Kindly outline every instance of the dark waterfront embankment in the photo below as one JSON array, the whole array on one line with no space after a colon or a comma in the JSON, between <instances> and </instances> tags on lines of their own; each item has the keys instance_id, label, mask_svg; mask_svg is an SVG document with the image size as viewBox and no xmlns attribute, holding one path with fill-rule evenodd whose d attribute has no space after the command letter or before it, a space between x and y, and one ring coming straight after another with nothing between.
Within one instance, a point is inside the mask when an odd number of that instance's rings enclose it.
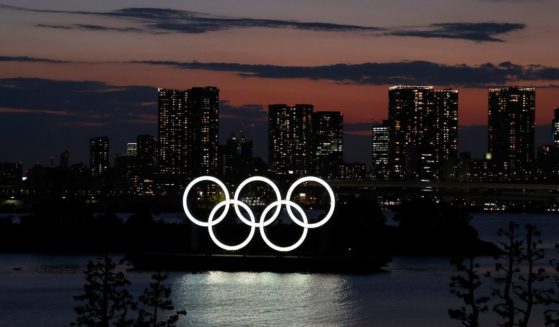
<instances>
[{"instance_id":1,"label":"dark waterfront embankment","mask_svg":"<svg viewBox=\"0 0 559 327\"><path fill-rule=\"evenodd\" d=\"M149 252L128 257L135 269L142 271L186 271L199 272L208 271L245 272L316 273L331 273L364 274L379 272L391 261L391 257L387 255L367 256L363 255L355 256L339 256L325 255L303 256L281 255L243 255L221 254L214 255L204 254L185 254L157 253Z\"/></svg>"},{"instance_id":2,"label":"dark waterfront embankment","mask_svg":"<svg viewBox=\"0 0 559 327\"><path fill-rule=\"evenodd\" d=\"M494 245L479 238L477 230L470 225L470 215L465 210L446 204L420 199L409 201L401 205L389 224L372 193L361 193L353 196L340 196L334 215L328 223L320 228L310 230L303 244L285 257L269 248L257 234L244 250L233 252L234 256L222 256L228 253L217 247L209 237L208 230L180 219L174 223L156 221L148 208L142 208L124 219L111 212L94 215L89 207L79 202L65 201L44 204L25 217L20 215L18 224L7 218L0 219L0 252L86 253L125 252L141 270L157 267L168 270L281 271L322 272L346 272L369 273L383 267L393 255L419 256L448 255L493 255L499 252ZM293 244L301 237L302 228L289 222L289 218L284 217L276 223L266 227L266 233L273 242L282 246ZM239 244L245 239L250 228L231 217L213 228L219 239L226 244Z\"/></svg>"}]
</instances>

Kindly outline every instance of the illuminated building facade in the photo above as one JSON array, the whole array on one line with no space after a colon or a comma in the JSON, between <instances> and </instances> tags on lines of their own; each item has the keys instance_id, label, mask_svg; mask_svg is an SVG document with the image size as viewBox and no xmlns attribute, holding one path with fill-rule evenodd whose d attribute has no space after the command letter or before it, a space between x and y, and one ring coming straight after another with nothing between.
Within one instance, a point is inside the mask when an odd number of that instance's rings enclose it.
<instances>
[{"instance_id":1,"label":"illuminated building facade","mask_svg":"<svg viewBox=\"0 0 559 327\"><path fill-rule=\"evenodd\" d=\"M448 171L458 158L458 90L444 89L442 90L434 90L434 100L436 135L435 143L436 149L434 158L439 170L440 177L444 177L448 175Z\"/></svg>"},{"instance_id":2,"label":"illuminated building facade","mask_svg":"<svg viewBox=\"0 0 559 327\"><path fill-rule=\"evenodd\" d=\"M136 158L138 173L138 178L140 182L135 184L138 187L134 190L136 194L149 195L154 195L154 178L157 160L157 154L158 144L156 138L151 135L144 134L142 135L138 135L136 139L137 147L137 153Z\"/></svg>"},{"instance_id":3,"label":"illuminated building facade","mask_svg":"<svg viewBox=\"0 0 559 327\"><path fill-rule=\"evenodd\" d=\"M210 175L215 176L218 172L219 146L219 89L215 87L197 87L187 90L187 119L186 126L187 162L188 172L190 176L195 177L206 175Z\"/></svg>"},{"instance_id":4,"label":"illuminated building facade","mask_svg":"<svg viewBox=\"0 0 559 327\"><path fill-rule=\"evenodd\" d=\"M103 137L90 138L90 167L92 176L99 176L104 174L108 170L109 166L109 141L108 137Z\"/></svg>"},{"instance_id":5,"label":"illuminated building facade","mask_svg":"<svg viewBox=\"0 0 559 327\"><path fill-rule=\"evenodd\" d=\"M126 155L130 157L136 157L137 155L137 143L127 143L126 151Z\"/></svg>"},{"instance_id":6,"label":"illuminated building facade","mask_svg":"<svg viewBox=\"0 0 559 327\"><path fill-rule=\"evenodd\" d=\"M319 112L314 112L312 116L312 131L314 138L313 142L314 148L314 153L315 173L324 178L336 178L339 174L341 164L343 164L343 113L336 111L323 111Z\"/></svg>"},{"instance_id":7,"label":"illuminated building facade","mask_svg":"<svg viewBox=\"0 0 559 327\"><path fill-rule=\"evenodd\" d=\"M554 111L554 118L552 122L553 136L553 145L557 148L559 148L559 108L555 108Z\"/></svg>"},{"instance_id":8,"label":"illuminated building facade","mask_svg":"<svg viewBox=\"0 0 559 327\"><path fill-rule=\"evenodd\" d=\"M372 126L372 173L374 178L378 180L387 180L389 177L389 136L388 121L384 120L381 124Z\"/></svg>"},{"instance_id":9,"label":"illuminated building facade","mask_svg":"<svg viewBox=\"0 0 559 327\"><path fill-rule=\"evenodd\" d=\"M367 174L367 169L366 164L357 162L353 163L343 163L340 167L339 178L343 179L358 180L365 179Z\"/></svg>"},{"instance_id":10,"label":"illuminated building facade","mask_svg":"<svg viewBox=\"0 0 559 327\"><path fill-rule=\"evenodd\" d=\"M203 175L214 175L218 172L219 130L219 89L215 87L197 87L185 90L158 89L159 101L159 156L158 161L160 174L167 176L188 176L193 177Z\"/></svg>"},{"instance_id":11,"label":"illuminated building facade","mask_svg":"<svg viewBox=\"0 0 559 327\"><path fill-rule=\"evenodd\" d=\"M389 108L388 131L389 135L388 148L388 164L390 168L390 177L394 179L417 180L438 180L445 177L445 168L457 159L458 109L458 91L450 89L437 90L430 86L394 86L389 89Z\"/></svg>"},{"instance_id":12,"label":"illuminated building facade","mask_svg":"<svg viewBox=\"0 0 559 327\"><path fill-rule=\"evenodd\" d=\"M158 88L158 124L159 144L158 165L160 174L164 176L182 176L186 175L187 150L186 137L186 128L187 121L186 114L187 92L183 90L162 89Z\"/></svg>"},{"instance_id":13,"label":"illuminated building facade","mask_svg":"<svg viewBox=\"0 0 559 327\"><path fill-rule=\"evenodd\" d=\"M268 106L268 130L269 134L268 141L269 167L272 172L282 175L293 175L300 176L309 174L312 170L313 144L312 122L313 106L308 104L287 105L283 104L274 104Z\"/></svg>"},{"instance_id":14,"label":"illuminated building facade","mask_svg":"<svg viewBox=\"0 0 559 327\"><path fill-rule=\"evenodd\" d=\"M534 159L535 145L535 88L508 87L506 88L495 88L489 90L488 131L488 149L495 168L504 172L510 172L514 174L523 172L526 168Z\"/></svg>"},{"instance_id":15,"label":"illuminated building facade","mask_svg":"<svg viewBox=\"0 0 559 327\"><path fill-rule=\"evenodd\" d=\"M13 195L19 193L19 186L22 180L23 168L22 163L6 162L0 162L0 195Z\"/></svg>"}]
</instances>

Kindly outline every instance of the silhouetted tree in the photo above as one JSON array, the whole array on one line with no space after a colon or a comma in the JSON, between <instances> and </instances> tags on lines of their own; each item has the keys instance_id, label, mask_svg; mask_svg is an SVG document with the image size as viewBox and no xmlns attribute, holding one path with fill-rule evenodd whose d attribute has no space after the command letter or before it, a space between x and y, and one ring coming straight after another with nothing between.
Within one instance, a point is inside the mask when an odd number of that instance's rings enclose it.
<instances>
[{"instance_id":1,"label":"silhouetted tree","mask_svg":"<svg viewBox=\"0 0 559 327\"><path fill-rule=\"evenodd\" d=\"M450 285L452 294L454 294L463 301L463 305L455 309L449 309L448 313L451 318L460 321L464 327L479 327L479 317L481 313L488 310L488 305L489 297L485 296L479 297L477 293L482 283L479 273L479 264L475 263L475 257L472 255L467 258L458 258L451 261L460 274L452 276Z\"/></svg>"},{"instance_id":2,"label":"silhouetted tree","mask_svg":"<svg viewBox=\"0 0 559 327\"><path fill-rule=\"evenodd\" d=\"M133 321L128 315L130 310L135 308L135 304L131 295L126 288L130 283L126 278L123 272L114 271L117 265L108 255L99 258L95 261L90 261L85 272L86 278L86 282L84 286L84 294L73 297L76 301L84 303L74 308L77 315L76 319L71 326L105 327L114 326L131 326Z\"/></svg>"},{"instance_id":3,"label":"silhouetted tree","mask_svg":"<svg viewBox=\"0 0 559 327\"><path fill-rule=\"evenodd\" d=\"M550 290L539 286L548 278L544 268L537 268L536 264L544 258L543 250L539 247L541 243L540 235L535 226L531 225L526 226L526 237L523 241L518 231L520 225L510 222L507 228L499 230L499 235L505 240L498 242L504 254L496 257L497 261L495 268L495 274L488 273L488 277L492 279L497 286L493 290L492 294L499 302L494 305L493 309L501 318L500 326L509 327L528 327L534 305L547 304ZM522 272L520 268L526 266L526 271Z\"/></svg>"},{"instance_id":4,"label":"silhouetted tree","mask_svg":"<svg viewBox=\"0 0 559 327\"><path fill-rule=\"evenodd\" d=\"M526 232L526 247L521 259L527 264L527 273L519 275L520 284L514 286L514 291L523 304L519 309L521 316L518 325L522 327L527 327L533 311L533 307L537 305L548 304L547 300L552 289L548 289L542 285L549 277L544 267L537 267L537 264L544 259L544 252L540 246L542 242L540 233L535 226L530 224L525 226Z\"/></svg>"},{"instance_id":5,"label":"silhouetted tree","mask_svg":"<svg viewBox=\"0 0 559 327\"><path fill-rule=\"evenodd\" d=\"M553 308L548 309L544 312L545 318L545 322L546 326L555 327L559 327L559 309L557 308L559 305L559 293L552 289L549 293L548 304L553 305ZM553 278L553 282L556 288L559 288L559 260L557 259L550 260L550 264L554 269L556 273ZM554 247L559 250L559 244Z\"/></svg>"},{"instance_id":6,"label":"silhouetted tree","mask_svg":"<svg viewBox=\"0 0 559 327\"><path fill-rule=\"evenodd\" d=\"M493 306L493 310L502 318L501 326L513 327L518 310L515 306L514 300L513 287L514 278L520 271L518 264L522 251L522 242L517 232L519 225L511 222L509 222L507 229L501 229L497 232L499 236L505 239L498 242L504 254L496 257L497 262L495 266L495 274L488 273L487 276L491 278L498 287L493 288L492 295L500 301Z\"/></svg>"},{"instance_id":7,"label":"silhouetted tree","mask_svg":"<svg viewBox=\"0 0 559 327\"><path fill-rule=\"evenodd\" d=\"M165 274L159 272L152 275L152 281L150 285L139 299L139 314L135 324L135 326L142 327L174 327L181 316L185 316L187 311L183 310L167 313L174 310L174 308L171 297L171 289L167 286L164 283L167 278Z\"/></svg>"}]
</instances>

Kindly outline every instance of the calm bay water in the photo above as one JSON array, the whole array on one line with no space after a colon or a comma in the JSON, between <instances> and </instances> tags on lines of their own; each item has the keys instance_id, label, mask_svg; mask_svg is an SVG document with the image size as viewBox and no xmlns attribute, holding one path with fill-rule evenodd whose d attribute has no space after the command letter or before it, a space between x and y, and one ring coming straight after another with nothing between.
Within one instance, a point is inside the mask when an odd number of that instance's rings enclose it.
<instances>
[{"instance_id":1,"label":"calm bay water","mask_svg":"<svg viewBox=\"0 0 559 327\"><path fill-rule=\"evenodd\" d=\"M188 316L181 322L186 326L244 326L248 325L287 326L459 326L447 317L447 309L458 302L449 294L448 283L453 271L446 258L418 258L396 257L388 268L388 272L371 275L241 273L210 272L197 274L183 273L170 273L168 282L172 285L174 301L177 307L188 309ZM23 254L0 254L0 326L67 326L74 316L72 296L80 294L83 281L83 267L91 257L83 256L54 256ZM550 249L559 241L559 217L551 215L476 214L472 223L479 231L482 238L488 240L496 240L496 231L511 219L521 224L530 223L536 224L543 232L544 246ZM150 275L146 273L129 272L128 276L132 282L132 290L137 295L148 284ZM482 270L492 266L492 258L481 259ZM494 325L494 317L486 314L485 321L488 325ZM533 320L533 326L542 326L541 318Z\"/></svg>"}]
</instances>

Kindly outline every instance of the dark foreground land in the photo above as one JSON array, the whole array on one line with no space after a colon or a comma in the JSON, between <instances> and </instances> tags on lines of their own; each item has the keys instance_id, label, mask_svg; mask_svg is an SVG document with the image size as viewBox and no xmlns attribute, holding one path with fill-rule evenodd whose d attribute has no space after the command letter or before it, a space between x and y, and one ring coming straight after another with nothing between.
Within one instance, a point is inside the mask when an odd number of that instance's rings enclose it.
<instances>
[{"instance_id":1,"label":"dark foreground land","mask_svg":"<svg viewBox=\"0 0 559 327\"><path fill-rule=\"evenodd\" d=\"M340 255L336 256L330 255L299 256L283 255L246 255L224 254L215 255L203 254L184 254L154 253L150 252L134 255L129 258L135 269L144 271L209 271L213 270L231 272L241 271L254 272L280 272L284 273L295 272L322 273L339 273L362 274L378 272L392 260L389 255L362 255L356 256Z\"/></svg>"}]
</instances>

